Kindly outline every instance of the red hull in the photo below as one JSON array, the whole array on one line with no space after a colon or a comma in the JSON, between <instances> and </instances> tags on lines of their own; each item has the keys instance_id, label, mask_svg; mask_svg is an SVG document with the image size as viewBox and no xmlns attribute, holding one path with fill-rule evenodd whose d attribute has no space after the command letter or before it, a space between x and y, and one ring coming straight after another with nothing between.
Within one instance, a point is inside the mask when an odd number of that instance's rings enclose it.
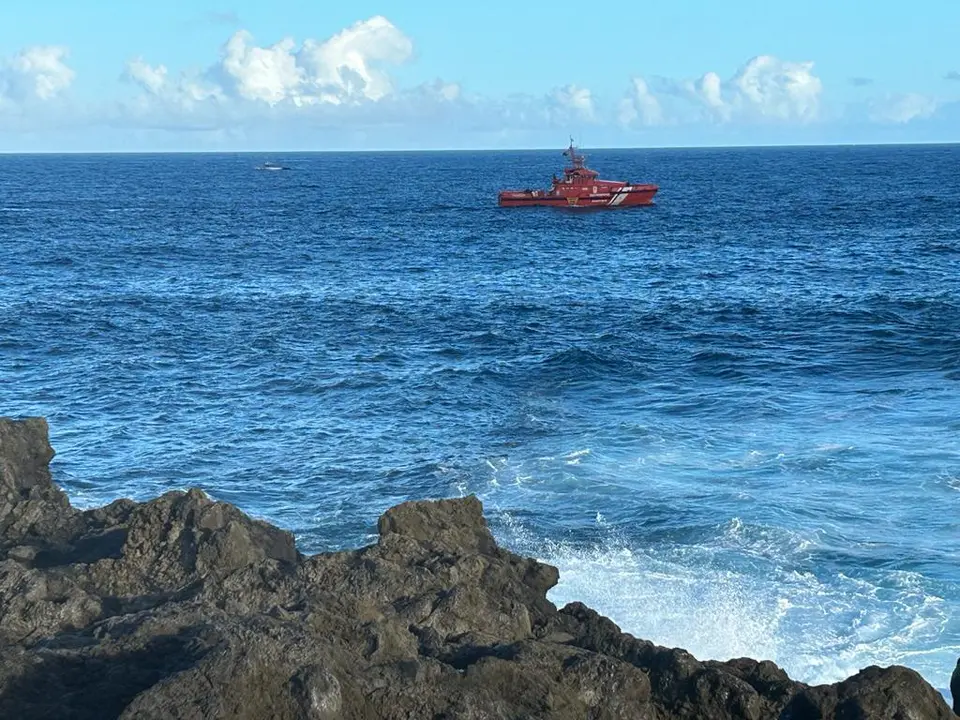
<instances>
[{"instance_id":1,"label":"red hull","mask_svg":"<svg viewBox=\"0 0 960 720\"><path fill-rule=\"evenodd\" d=\"M499 206L504 207L532 207L599 208L635 207L653 204L653 199L659 189L657 185L644 185L622 186L618 188L595 193L580 193L571 188L571 192L564 192L560 189L544 191L502 191L499 195Z\"/></svg>"},{"instance_id":2,"label":"red hull","mask_svg":"<svg viewBox=\"0 0 960 720\"><path fill-rule=\"evenodd\" d=\"M529 207L598 208L632 207L651 205L659 187L653 184L637 184L621 181L601 180L597 172L586 167L583 156L577 154L571 137L571 144L563 154L571 159L571 167L565 167L563 179L555 177L549 190L506 190L499 193L498 202L501 207Z\"/></svg>"}]
</instances>

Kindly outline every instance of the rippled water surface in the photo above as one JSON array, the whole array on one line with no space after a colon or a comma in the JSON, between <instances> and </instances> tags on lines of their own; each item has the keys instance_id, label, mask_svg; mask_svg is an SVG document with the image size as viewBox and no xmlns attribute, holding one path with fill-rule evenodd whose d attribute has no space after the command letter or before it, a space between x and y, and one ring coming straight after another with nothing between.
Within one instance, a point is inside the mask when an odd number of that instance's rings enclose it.
<instances>
[{"instance_id":1,"label":"rippled water surface","mask_svg":"<svg viewBox=\"0 0 960 720\"><path fill-rule=\"evenodd\" d=\"M712 659L748 655L776 660L801 681L834 681L869 664L907 664L943 690L960 648L960 147L918 147L725 150L596 151L587 160L607 177L660 183L656 207L591 213L494 207L497 188L542 186L563 162L559 152L283 155L288 172L257 172L260 157L246 155L0 156L0 415L46 415L51 423L55 477L83 507L194 485L295 532L305 552L369 543L378 513L401 500L477 493L501 542L560 567L554 602L582 599L635 634Z\"/></svg>"}]
</instances>

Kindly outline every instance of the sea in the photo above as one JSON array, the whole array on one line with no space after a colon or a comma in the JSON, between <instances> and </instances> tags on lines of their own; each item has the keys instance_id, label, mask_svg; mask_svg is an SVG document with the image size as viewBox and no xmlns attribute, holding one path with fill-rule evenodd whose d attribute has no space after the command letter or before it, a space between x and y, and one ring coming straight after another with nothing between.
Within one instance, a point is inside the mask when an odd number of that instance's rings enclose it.
<instances>
[{"instance_id":1,"label":"sea","mask_svg":"<svg viewBox=\"0 0 960 720\"><path fill-rule=\"evenodd\" d=\"M960 146L587 150L587 163L608 178L660 184L654 207L599 211L497 208L498 189L543 187L565 161L557 151L0 156L0 416L46 416L55 450L53 476L80 508L193 487L294 532L305 554L375 543L377 516L400 501L478 495L499 544L560 568L554 603L582 600L634 635L708 659L769 658L806 683L834 682L873 664L913 667L946 695L960 645ZM275 173L256 169L266 159L288 167Z\"/></svg>"}]
</instances>

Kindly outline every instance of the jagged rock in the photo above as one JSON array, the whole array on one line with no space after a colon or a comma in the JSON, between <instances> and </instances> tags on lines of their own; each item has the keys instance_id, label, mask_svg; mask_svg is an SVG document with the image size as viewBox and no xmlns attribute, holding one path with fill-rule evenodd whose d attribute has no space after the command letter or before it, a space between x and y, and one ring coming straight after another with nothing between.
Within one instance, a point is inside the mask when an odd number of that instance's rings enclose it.
<instances>
[{"instance_id":1,"label":"jagged rock","mask_svg":"<svg viewBox=\"0 0 960 720\"><path fill-rule=\"evenodd\" d=\"M824 718L847 720L887 719L892 720L953 720L954 716L941 695L922 679L915 671L899 666L884 668L872 666L837 684L805 688L794 697L781 716L781 720L820 720Z\"/></svg>"},{"instance_id":2,"label":"jagged rock","mask_svg":"<svg viewBox=\"0 0 960 720\"><path fill-rule=\"evenodd\" d=\"M250 518L231 505L213 502L200 490L192 489L186 493L175 491L130 509L124 526L109 531L115 535L117 552L104 552L91 571L104 591L119 595L142 595L175 592L196 581L223 577L238 569L269 559L295 563L299 557L291 534Z\"/></svg>"},{"instance_id":3,"label":"jagged rock","mask_svg":"<svg viewBox=\"0 0 960 720\"><path fill-rule=\"evenodd\" d=\"M103 614L103 603L99 598L85 591L69 573L28 569L17 562L9 559L0 563L0 642L11 642L18 643L35 641L62 630L74 630L86 627Z\"/></svg>"},{"instance_id":4,"label":"jagged rock","mask_svg":"<svg viewBox=\"0 0 960 720\"><path fill-rule=\"evenodd\" d=\"M125 500L80 513L53 483L47 466L52 456L44 420L0 421L0 718L273 719L281 720L570 718L600 720L731 719L883 718L906 720L952 716L942 698L915 673L904 668L869 668L840 684L812 688L792 681L775 664L747 659L704 663L682 650L659 647L621 632L615 624L578 602L559 610L545 598L558 579L557 569L497 547L476 498L405 503L387 511L379 521L379 542L361 550L304 557L297 552L291 535L195 491L171 492L144 504Z\"/></svg>"},{"instance_id":5,"label":"jagged rock","mask_svg":"<svg viewBox=\"0 0 960 720\"><path fill-rule=\"evenodd\" d=\"M49 443L47 421L42 418L31 418L18 422L0 419L0 547L31 545L46 547L56 544L70 535L78 512L71 507L67 495L53 483L49 471L49 463L55 454Z\"/></svg>"},{"instance_id":6,"label":"jagged rock","mask_svg":"<svg viewBox=\"0 0 960 720\"><path fill-rule=\"evenodd\" d=\"M395 534L409 538L431 551L437 550L485 554L490 554L496 550L496 544L482 514L482 507L478 499L473 497L462 500L439 500L433 508L417 502L406 502L386 511L378 522L379 536L383 539Z\"/></svg>"}]
</instances>

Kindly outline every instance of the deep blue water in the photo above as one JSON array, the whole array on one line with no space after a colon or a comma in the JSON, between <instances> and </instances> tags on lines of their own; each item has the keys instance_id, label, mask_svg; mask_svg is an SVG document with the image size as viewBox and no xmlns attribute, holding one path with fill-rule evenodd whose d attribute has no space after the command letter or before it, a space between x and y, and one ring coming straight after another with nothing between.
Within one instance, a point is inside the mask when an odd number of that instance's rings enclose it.
<instances>
[{"instance_id":1,"label":"deep blue water","mask_svg":"<svg viewBox=\"0 0 960 720\"><path fill-rule=\"evenodd\" d=\"M305 552L369 543L380 512L403 499L479 494L499 540L562 569L554 602L582 599L637 635L711 659L745 655L773 659L805 682L834 681L869 664L907 664L944 689L960 648L960 147L597 151L587 158L606 177L660 183L656 207L590 213L494 207L500 186L539 187L562 165L561 152L286 155L287 172L258 172L252 155L0 156L0 414L50 418L56 478L82 507L194 485L295 532Z\"/></svg>"}]
</instances>

